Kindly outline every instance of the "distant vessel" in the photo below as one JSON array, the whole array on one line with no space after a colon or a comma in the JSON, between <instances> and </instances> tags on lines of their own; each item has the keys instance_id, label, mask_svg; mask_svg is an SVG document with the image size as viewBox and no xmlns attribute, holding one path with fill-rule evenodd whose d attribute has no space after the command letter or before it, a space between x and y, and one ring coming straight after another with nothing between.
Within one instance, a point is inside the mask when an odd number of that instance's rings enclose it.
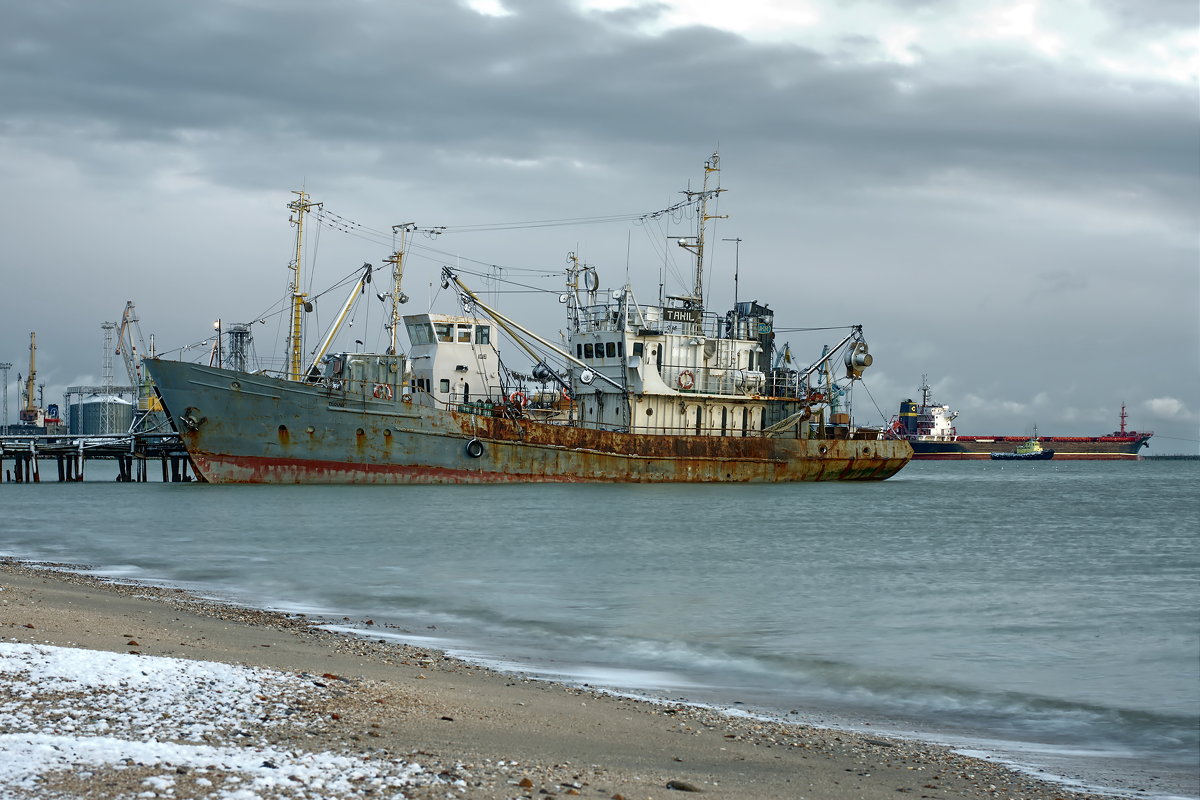
<instances>
[{"instance_id":1,"label":"distant vessel","mask_svg":"<svg viewBox=\"0 0 1200 800\"><path fill-rule=\"evenodd\" d=\"M1030 439L1020 444L1013 451L990 452L989 457L994 460L1048 460L1054 458L1055 450L1043 448L1037 436L1036 426L1033 435Z\"/></svg>"},{"instance_id":2,"label":"distant vessel","mask_svg":"<svg viewBox=\"0 0 1200 800\"><path fill-rule=\"evenodd\" d=\"M920 403L908 398L900 403L900 414L892 420L890 429L896 437L910 442L916 460L988 459L1001 446L1008 444L1018 445L1028 441L1028 436L996 435L958 435L954 422L959 414L947 405L934 403L931 399L927 379L922 379ZM1122 404L1119 430L1107 435L1088 437L1042 436L1039 441L1053 446L1054 458L1058 460L1114 460L1139 458L1141 449L1147 446L1153 432L1128 431L1126 427L1126 407Z\"/></svg>"},{"instance_id":3,"label":"distant vessel","mask_svg":"<svg viewBox=\"0 0 1200 800\"><path fill-rule=\"evenodd\" d=\"M705 310L703 292L706 204L722 190L708 185L719 164L715 153L705 166L703 188L666 211L693 214L697 232L678 241L695 259L695 282L689 294L640 305L630 286L602 290L595 270L570 256L561 301L568 314L563 346L552 342L484 303L451 268L442 267L441 286L455 293L464 313L400 315L403 247L387 259L392 266L390 346L385 353L343 352L325 356L334 333L327 335L310 363L303 361L301 321L308 302L300 281L300 231L309 203L305 194L291 204L297 229L289 367L281 376L208 365L148 358L145 365L199 475L214 483L745 482L887 479L911 460L910 444L851 421L849 389L873 361L859 325L848 326L846 335L803 370L774 362L775 314L765 303L736 301L723 316ZM532 366L518 372L500 356L501 334L517 344ZM340 317L372 279L368 264ZM396 336L406 329L411 348L402 354Z\"/></svg>"}]
</instances>

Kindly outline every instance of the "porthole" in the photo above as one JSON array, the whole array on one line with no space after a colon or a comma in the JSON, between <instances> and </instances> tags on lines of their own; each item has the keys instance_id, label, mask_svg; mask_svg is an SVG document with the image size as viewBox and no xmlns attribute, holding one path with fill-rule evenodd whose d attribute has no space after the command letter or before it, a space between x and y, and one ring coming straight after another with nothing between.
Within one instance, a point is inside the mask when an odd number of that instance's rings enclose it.
<instances>
[{"instance_id":1,"label":"porthole","mask_svg":"<svg viewBox=\"0 0 1200 800\"><path fill-rule=\"evenodd\" d=\"M361 437L365 435L365 433L364 429L360 427L356 431L356 435Z\"/></svg>"},{"instance_id":2,"label":"porthole","mask_svg":"<svg viewBox=\"0 0 1200 800\"><path fill-rule=\"evenodd\" d=\"M390 429L385 429L382 434L386 437L391 437L392 433Z\"/></svg>"}]
</instances>

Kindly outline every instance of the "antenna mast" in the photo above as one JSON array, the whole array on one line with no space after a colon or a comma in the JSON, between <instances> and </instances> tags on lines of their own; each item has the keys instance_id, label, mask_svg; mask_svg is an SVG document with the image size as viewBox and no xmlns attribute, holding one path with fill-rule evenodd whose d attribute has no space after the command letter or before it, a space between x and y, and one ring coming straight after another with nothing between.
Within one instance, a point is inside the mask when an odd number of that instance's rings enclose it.
<instances>
[{"instance_id":1,"label":"antenna mast","mask_svg":"<svg viewBox=\"0 0 1200 800\"><path fill-rule=\"evenodd\" d=\"M703 284L704 280L704 254L705 228L707 220L728 218L728 215L707 215L707 202L710 197L715 197L724 190L720 188L709 189L710 174L719 172L719 154L715 152L705 164L702 190L696 192L689 189L683 192L689 200L699 197L698 229L693 241L686 241L682 238L678 241L679 245L695 255L696 265L692 300L697 308L704 308Z\"/></svg>"},{"instance_id":2,"label":"antenna mast","mask_svg":"<svg viewBox=\"0 0 1200 800\"><path fill-rule=\"evenodd\" d=\"M114 382L113 356L114 352L113 343L114 332L117 326L115 322L103 322L101 326L104 337L102 357L102 365L103 397L101 401L101 429L103 433L114 433L115 421L115 409L111 399L115 393Z\"/></svg>"},{"instance_id":3,"label":"antenna mast","mask_svg":"<svg viewBox=\"0 0 1200 800\"><path fill-rule=\"evenodd\" d=\"M11 362L0 363L0 370L4 376L3 380L4 384L3 389L3 418L0 422L0 433L7 435L9 431L9 412L8 399L9 371L13 365Z\"/></svg>"},{"instance_id":4,"label":"antenna mast","mask_svg":"<svg viewBox=\"0 0 1200 800\"><path fill-rule=\"evenodd\" d=\"M309 306L301 279L302 259L303 229L305 216L312 208L320 208L323 204L308 202L309 195L304 191L292 191L298 197L286 206L294 213L288 221L296 226L295 252L294 261L289 267L294 273L291 289L292 301L292 325L289 340L289 361L288 376L290 380L299 381L303 379L303 314Z\"/></svg>"}]
</instances>

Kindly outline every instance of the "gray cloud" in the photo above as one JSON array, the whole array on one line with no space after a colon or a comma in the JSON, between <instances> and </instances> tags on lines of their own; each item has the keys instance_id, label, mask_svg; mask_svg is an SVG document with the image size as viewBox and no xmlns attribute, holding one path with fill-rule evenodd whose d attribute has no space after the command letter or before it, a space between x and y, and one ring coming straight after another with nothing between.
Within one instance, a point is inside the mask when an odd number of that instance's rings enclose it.
<instances>
[{"instance_id":1,"label":"gray cloud","mask_svg":"<svg viewBox=\"0 0 1200 800\"><path fill-rule=\"evenodd\" d=\"M380 227L420 215L428 224L456 224L653 210L666 205L719 142L729 188L721 231L746 237L742 256L768 266L743 273L744 287L815 314L811 297L855 298L838 317L880 326L893 344L877 377L889 395L911 394L921 371L955 375L944 391L1027 403L1044 389L1077 421L1112 413L1115 382L1184 404L1170 419L1192 420L1200 403L1198 382L1171 365L1196 359L1197 112L1193 87L1116 77L1080 63L1041 61L995 46L904 65L873 59L880 46L868 37L846 38L835 53L792 44L763 44L699 25L652 36L640 32L656 8L585 14L552 0L509 0L510 17L488 17L449 3L228 2L203 4L47 2L12 5L0 38L0 174L9 189L0 204L9 245L4 359L19 362L22 330L43 324L13 298L44 293L46 273L26 266L51 260L58 301L78 329L47 334L47 369L58 360L69 373L94 372L94 328L136 294L144 315L178 323L178 284L186 275L192 328L235 292L254 295L247 317L283 285L289 231L280 207L303 181L349 216ZM439 247L508 265L555 265L577 245L611 265L624 264L626 232L590 228L540 241L528 235L442 240ZM1161 29L1191 24L1182 3L1111 5L1132 26ZM1056 397L1053 359L1037 354L1065 339L1075 348L1076 395ZM1133 380L1127 369L1158 336L1177 354L1150 360ZM823 290L829 280L853 282L853 294ZM351 241L326 237L326 252Z\"/></svg>"}]
</instances>

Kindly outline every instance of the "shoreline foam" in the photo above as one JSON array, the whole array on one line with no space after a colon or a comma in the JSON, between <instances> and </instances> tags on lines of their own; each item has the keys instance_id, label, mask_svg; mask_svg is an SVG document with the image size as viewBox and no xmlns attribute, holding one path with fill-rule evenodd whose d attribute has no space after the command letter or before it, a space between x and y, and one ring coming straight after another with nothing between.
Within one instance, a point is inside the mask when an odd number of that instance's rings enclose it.
<instances>
[{"instance_id":1,"label":"shoreline foam","mask_svg":"<svg viewBox=\"0 0 1200 800\"><path fill-rule=\"evenodd\" d=\"M489 669L430 649L323 630L321 620L229 605L161 586L106 579L0 558L2 630L4 641L109 651L133 658L151 655L257 667L294 674L335 675L342 693L318 713L329 729L274 732L274 745L344 758L387 757L419 765L427 774L457 776L443 783L403 789L405 796L502 798L577 794L596 797L661 798L674 786L699 789L712 798L893 798L899 793L922 797L1095 798L1060 784L1044 782L997 763L964 756L937 745L733 715L712 708L646 701ZM174 797L206 796L176 785ZM1139 795L1162 793L1148 786Z\"/></svg>"}]
</instances>

